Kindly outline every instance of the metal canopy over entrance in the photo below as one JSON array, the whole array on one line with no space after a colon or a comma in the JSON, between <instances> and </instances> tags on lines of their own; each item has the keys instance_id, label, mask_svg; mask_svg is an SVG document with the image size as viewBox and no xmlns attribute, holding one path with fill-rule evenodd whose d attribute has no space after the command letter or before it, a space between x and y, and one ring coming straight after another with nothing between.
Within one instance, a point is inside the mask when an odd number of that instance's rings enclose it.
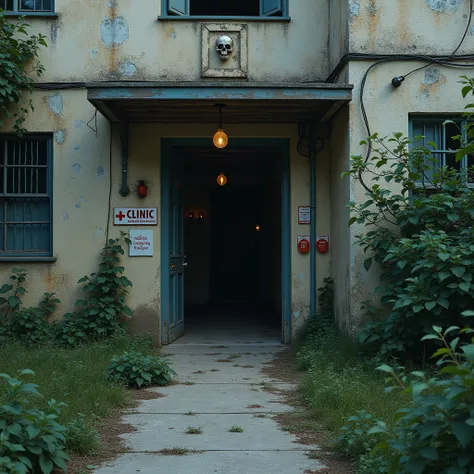
<instances>
[{"instance_id":1,"label":"metal canopy over entrance","mask_svg":"<svg viewBox=\"0 0 474 474\"><path fill-rule=\"evenodd\" d=\"M215 107L216 102L223 103L228 106L225 119L226 123L269 123L328 122L337 111L352 99L352 86L348 85L317 83L260 84L250 83L197 83L132 82L87 83L88 99L107 119L113 122L144 123L215 123L217 117Z\"/></svg>"}]
</instances>

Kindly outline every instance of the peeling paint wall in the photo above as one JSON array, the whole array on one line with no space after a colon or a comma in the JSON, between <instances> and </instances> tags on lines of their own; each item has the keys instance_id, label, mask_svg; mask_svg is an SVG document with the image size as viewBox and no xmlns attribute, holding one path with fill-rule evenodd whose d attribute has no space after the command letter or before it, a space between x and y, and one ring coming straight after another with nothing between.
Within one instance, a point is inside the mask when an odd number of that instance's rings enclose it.
<instances>
[{"instance_id":1,"label":"peeling paint wall","mask_svg":"<svg viewBox=\"0 0 474 474\"><path fill-rule=\"evenodd\" d=\"M404 53L431 54L451 54L459 42L466 26L469 9L469 1L465 0L349 0L349 47L351 52L368 53L385 53L389 54ZM474 44L474 38L470 35L459 53L472 51Z\"/></svg>"},{"instance_id":2,"label":"peeling paint wall","mask_svg":"<svg viewBox=\"0 0 474 474\"><path fill-rule=\"evenodd\" d=\"M353 13L359 11L359 4L358 0L329 0L329 18L330 22L329 39L330 71L332 71L343 57L348 51L349 18ZM341 81L344 81L344 77L340 77Z\"/></svg>"},{"instance_id":3,"label":"peeling paint wall","mask_svg":"<svg viewBox=\"0 0 474 474\"><path fill-rule=\"evenodd\" d=\"M33 28L48 36L49 48L41 52L41 60L45 66L43 81L84 81L88 82L120 79L146 81L168 80L193 81L200 80L201 70L201 24L216 22L190 21L158 21L157 17L161 9L161 0L140 0L138 4L129 0L108 1L104 0L76 2L71 0L56 0L56 9L59 17L55 19L33 18ZM257 81L296 81L303 80L312 81L325 78L329 74L327 47L329 28L328 0L290 0L292 22L245 22L249 30L249 79Z\"/></svg>"}]
</instances>

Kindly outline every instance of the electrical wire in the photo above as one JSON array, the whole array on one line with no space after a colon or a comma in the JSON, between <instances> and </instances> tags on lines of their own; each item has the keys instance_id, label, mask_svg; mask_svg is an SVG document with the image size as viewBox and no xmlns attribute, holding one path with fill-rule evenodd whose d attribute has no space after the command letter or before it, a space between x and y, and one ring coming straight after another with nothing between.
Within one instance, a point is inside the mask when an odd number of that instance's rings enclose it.
<instances>
[{"instance_id":1,"label":"electrical wire","mask_svg":"<svg viewBox=\"0 0 474 474\"><path fill-rule=\"evenodd\" d=\"M362 60L364 61L377 59L365 72L361 82L359 97L362 116L367 134L367 151L364 163L367 163L370 158L372 151L371 129L365 105L364 98L365 87L368 76L373 69L381 64L394 61L426 61L428 64L413 70L401 77L401 81L410 75L433 64L439 64L447 67L462 68L474 68L474 63L459 63L460 60L470 61L474 61L474 55L470 54L456 55L466 38L472 21L474 6L474 0L470 0L470 12L466 28L460 42L452 53L448 56L443 55L439 56L434 56L410 54L396 54L388 55L368 54L354 53L346 55L325 82L335 82L348 62L352 60ZM362 171L359 171L359 177L360 181L364 188L370 193L370 189L363 180L362 175Z\"/></svg>"}]
</instances>

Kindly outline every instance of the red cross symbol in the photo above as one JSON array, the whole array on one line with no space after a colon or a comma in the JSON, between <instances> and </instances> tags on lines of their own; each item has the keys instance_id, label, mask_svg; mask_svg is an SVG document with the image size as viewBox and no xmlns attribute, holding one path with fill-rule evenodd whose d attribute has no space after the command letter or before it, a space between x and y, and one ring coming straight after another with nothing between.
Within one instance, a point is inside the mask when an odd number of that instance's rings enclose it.
<instances>
[{"instance_id":1,"label":"red cross symbol","mask_svg":"<svg viewBox=\"0 0 474 474\"><path fill-rule=\"evenodd\" d=\"M116 216L116 218L118 218L120 222L127 216L121 212L123 211L120 211Z\"/></svg>"}]
</instances>

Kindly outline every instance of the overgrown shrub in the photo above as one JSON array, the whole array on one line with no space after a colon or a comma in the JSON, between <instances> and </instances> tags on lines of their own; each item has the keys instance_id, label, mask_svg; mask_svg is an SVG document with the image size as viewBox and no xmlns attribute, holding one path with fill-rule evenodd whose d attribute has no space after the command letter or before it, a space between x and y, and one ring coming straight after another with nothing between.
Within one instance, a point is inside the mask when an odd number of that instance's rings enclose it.
<instances>
[{"instance_id":1,"label":"overgrown shrub","mask_svg":"<svg viewBox=\"0 0 474 474\"><path fill-rule=\"evenodd\" d=\"M129 352L124 352L119 356L115 356L107 370L107 377L113 381L130 387L137 388L153 385L166 385L170 383L173 375L177 373L168 365L168 361L158 356L148 355L144 355L139 352L131 351Z\"/></svg>"},{"instance_id":2,"label":"overgrown shrub","mask_svg":"<svg viewBox=\"0 0 474 474\"><path fill-rule=\"evenodd\" d=\"M342 439L349 445L352 439L364 438L366 448L371 448L374 443L369 436L376 436L377 444L372 452L367 449L366 456L378 460L378 468L387 469L380 472L415 474L439 473L470 474L474 469L474 337L468 336L474 333L472 329L453 326L445 330L435 326L432 333L422 339L434 341L440 346L432 357L438 359L438 368L435 374L416 371L406 376L403 367L379 366L378 370L388 374L391 385L385 390L390 392L396 389L401 389L412 397L412 405L398 411L395 423L389 424L384 420L371 421L358 433L359 426L351 418L343 430ZM463 316L474 316L474 311L466 311ZM467 335L470 339L463 343Z\"/></svg>"},{"instance_id":3,"label":"overgrown shrub","mask_svg":"<svg viewBox=\"0 0 474 474\"><path fill-rule=\"evenodd\" d=\"M5 374L0 374L0 383L7 385L0 399L0 466L3 472L15 472L19 473L38 472L50 474L55 467L66 470L66 463L69 459L64 448L65 440L64 433L66 429L56 421L64 404L52 400L48 401L48 409L44 411L34 407L33 403L40 395L35 384L23 382L22 377L34 373L30 370L21 370L18 379Z\"/></svg>"},{"instance_id":4,"label":"overgrown shrub","mask_svg":"<svg viewBox=\"0 0 474 474\"><path fill-rule=\"evenodd\" d=\"M11 314L9 324L9 331L12 336L20 339L29 344L33 344L50 342L54 337L54 333L49 318L56 309L56 305L61 301L55 297L53 293L45 293L43 299L37 308L33 307L17 310Z\"/></svg>"},{"instance_id":5,"label":"overgrown shrub","mask_svg":"<svg viewBox=\"0 0 474 474\"><path fill-rule=\"evenodd\" d=\"M88 423L84 415L80 414L78 417L67 425L65 434L66 440L66 447L68 452L80 455L89 455L97 453L101 446L100 436L98 431Z\"/></svg>"},{"instance_id":6,"label":"overgrown shrub","mask_svg":"<svg viewBox=\"0 0 474 474\"><path fill-rule=\"evenodd\" d=\"M466 172L446 167L434 172L436 159L432 152L436 147L435 143L423 148L417 145L420 136L412 140L399 133L388 139L373 135L370 139L372 153L367 161L363 156L353 157L352 169L344 175L351 175L366 188L367 199L364 203L352 202L350 226L355 223L364 226L364 232L355 238L368 255L364 265L368 271L375 260L382 270L381 284L377 291L384 305L379 321L370 321L358 335L362 342L378 345L383 353L406 357L420 355L420 339L434 325L460 324L459 314L473 305L474 297L474 191L468 184L474 175L471 170ZM459 144L458 159L465 155L462 138L466 135L460 131L460 135L454 138ZM473 91L472 83L463 89L464 96Z\"/></svg>"},{"instance_id":7,"label":"overgrown shrub","mask_svg":"<svg viewBox=\"0 0 474 474\"><path fill-rule=\"evenodd\" d=\"M73 346L91 340L99 340L122 334L124 332L122 320L133 315L126 303L127 288L132 286L131 281L123 274L125 270L121 263L121 257L124 253L121 242L131 243L123 231L118 239L109 239L101 252L101 259L98 272L83 277L79 281L86 296L76 302L77 311L66 314L63 320L56 325L56 337L64 345Z\"/></svg>"}]
</instances>

